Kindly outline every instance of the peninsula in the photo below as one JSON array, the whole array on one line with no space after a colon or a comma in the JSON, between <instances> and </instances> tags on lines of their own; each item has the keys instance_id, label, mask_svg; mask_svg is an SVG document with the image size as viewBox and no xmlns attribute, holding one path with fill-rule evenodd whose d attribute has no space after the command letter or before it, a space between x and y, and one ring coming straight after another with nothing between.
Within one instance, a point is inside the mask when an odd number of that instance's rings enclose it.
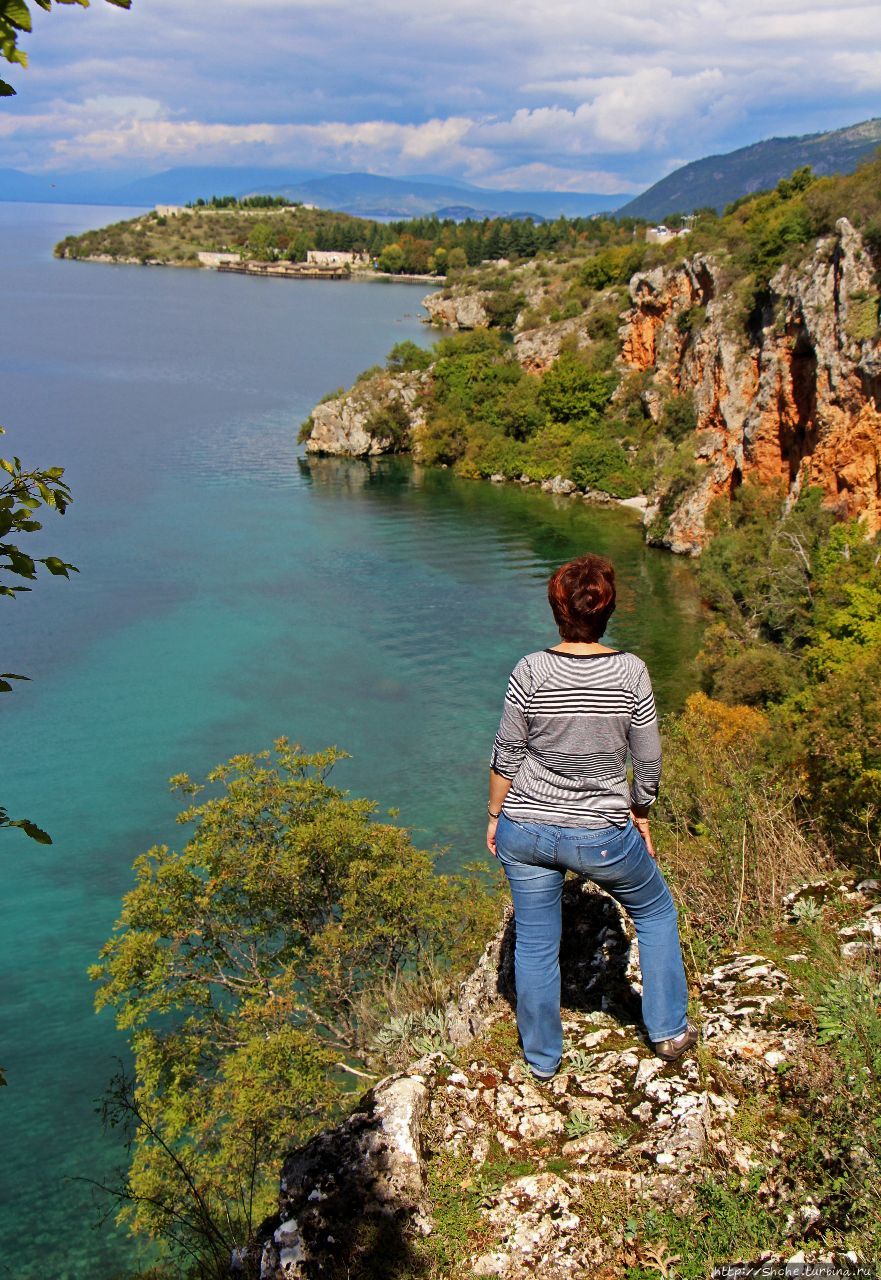
<instances>
[{"instance_id":1,"label":"peninsula","mask_svg":"<svg viewBox=\"0 0 881 1280\"><path fill-rule=\"evenodd\" d=\"M590 218L558 219L553 222L499 218L460 221L436 216L384 223L266 195L240 199L224 196L188 205L158 205L152 210L106 227L67 237L55 246L55 257L117 263L245 270L259 274L329 276L379 275L430 281L498 257L532 258L540 252L556 254L575 237L587 235L594 222Z\"/></svg>"}]
</instances>

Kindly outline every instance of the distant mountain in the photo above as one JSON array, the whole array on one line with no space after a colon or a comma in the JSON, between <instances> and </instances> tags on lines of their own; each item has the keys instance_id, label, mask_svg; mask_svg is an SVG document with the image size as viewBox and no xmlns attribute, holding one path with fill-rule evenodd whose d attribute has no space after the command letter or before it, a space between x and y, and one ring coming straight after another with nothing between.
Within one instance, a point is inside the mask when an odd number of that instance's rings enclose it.
<instances>
[{"instance_id":1,"label":"distant mountain","mask_svg":"<svg viewBox=\"0 0 881 1280\"><path fill-rule=\"evenodd\" d=\"M195 199L226 195L239 196L276 190L282 185L315 177L316 171L276 167L259 168L223 166L190 166L175 168L135 180L115 188L111 194L122 203L130 203L136 205L161 203L184 204Z\"/></svg>"},{"instance_id":2,"label":"distant mountain","mask_svg":"<svg viewBox=\"0 0 881 1280\"><path fill-rule=\"evenodd\" d=\"M434 211L437 217L442 220L449 219L459 222L469 219L479 220L495 217L496 213L492 210L482 209L465 204L443 206ZM548 220L544 215L528 211L511 211L505 215L510 221L523 221L530 219L536 224L545 222Z\"/></svg>"},{"instance_id":3,"label":"distant mountain","mask_svg":"<svg viewBox=\"0 0 881 1280\"><path fill-rule=\"evenodd\" d=\"M850 173L881 144L881 119L877 118L842 129L794 137L768 139L723 155L712 156L681 167L617 210L617 215L660 220L673 213L688 213L697 208L712 206L719 210L739 197L770 188L798 167L809 165L820 175Z\"/></svg>"},{"instance_id":4,"label":"distant mountain","mask_svg":"<svg viewBox=\"0 0 881 1280\"><path fill-rule=\"evenodd\" d=\"M106 186L120 183L118 174L109 183L104 175L92 174L81 177L77 175L34 175L11 168L0 168L0 201L14 202L69 203L92 203L106 203L94 194Z\"/></svg>"},{"instance_id":5,"label":"distant mountain","mask_svg":"<svg viewBox=\"0 0 881 1280\"><path fill-rule=\"evenodd\" d=\"M358 172L326 175L272 189L274 193L363 217L389 219L427 216L451 208L456 209L455 217L528 216L519 211L527 209L544 218L561 216L589 216L595 212L615 210L626 197L622 194L610 195L547 191L535 192L481 188L439 178L430 179L394 178Z\"/></svg>"},{"instance_id":6,"label":"distant mountain","mask_svg":"<svg viewBox=\"0 0 881 1280\"><path fill-rule=\"evenodd\" d=\"M212 195L241 195L255 191L262 191L315 176L315 171L284 168L247 168L228 166L191 166L171 169L147 176L100 172L35 176L13 169L0 169L0 201L33 201L108 204L144 207L158 203L183 204L200 197L208 198Z\"/></svg>"},{"instance_id":7,"label":"distant mountain","mask_svg":"<svg viewBox=\"0 0 881 1280\"><path fill-rule=\"evenodd\" d=\"M147 176L120 178L105 174L35 176L12 169L0 170L0 201L36 201L148 206L158 203L179 204L216 195L277 194L329 209L386 220L433 214L439 210L456 209L446 216L460 218L497 216L554 218L561 215L582 216L615 209L627 197L563 192L528 192L487 189L440 177L392 178L365 173L323 174L298 169L192 166L175 168Z\"/></svg>"}]
</instances>

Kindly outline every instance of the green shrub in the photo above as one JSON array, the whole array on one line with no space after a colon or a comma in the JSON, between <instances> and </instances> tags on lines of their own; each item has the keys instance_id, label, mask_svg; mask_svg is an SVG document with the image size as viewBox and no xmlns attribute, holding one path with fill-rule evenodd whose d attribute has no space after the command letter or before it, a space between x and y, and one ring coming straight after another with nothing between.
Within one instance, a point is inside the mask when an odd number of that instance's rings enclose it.
<instances>
[{"instance_id":1,"label":"green shrub","mask_svg":"<svg viewBox=\"0 0 881 1280\"><path fill-rule=\"evenodd\" d=\"M582 488L603 490L621 496L633 496L633 494L620 494L622 484L627 488L628 457L623 448L614 440L602 437L596 437L575 445L572 452L571 478ZM638 492L638 487L634 487L631 479L632 492Z\"/></svg>"},{"instance_id":2,"label":"green shrub","mask_svg":"<svg viewBox=\"0 0 881 1280\"><path fill-rule=\"evenodd\" d=\"M693 392L671 394L663 403L659 424L659 429L662 434L677 443L693 433L697 427L697 416Z\"/></svg>"},{"instance_id":3,"label":"green shrub","mask_svg":"<svg viewBox=\"0 0 881 1280\"><path fill-rule=\"evenodd\" d=\"M642 267L645 257L645 245L640 245L606 248L587 259L580 271L580 282L591 289L599 290L611 285L628 283L633 274Z\"/></svg>"},{"instance_id":4,"label":"green shrub","mask_svg":"<svg viewBox=\"0 0 881 1280\"><path fill-rule=\"evenodd\" d=\"M864 294L853 293L848 300L848 311L845 329L847 336L853 341L859 342L872 340L878 331L879 323L879 299L877 294Z\"/></svg>"},{"instance_id":5,"label":"green shrub","mask_svg":"<svg viewBox=\"0 0 881 1280\"><path fill-rule=\"evenodd\" d=\"M505 434L521 441L526 440L545 425L547 416L544 408L539 399L539 386L536 379L523 375L520 380L507 386L505 394L494 408L490 419L500 427Z\"/></svg>"},{"instance_id":6,"label":"green shrub","mask_svg":"<svg viewBox=\"0 0 881 1280\"><path fill-rule=\"evenodd\" d=\"M509 329L514 326L519 312L525 302L525 296L521 293L514 293L510 288L491 292L484 300L484 308L487 314L491 326L502 329Z\"/></svg>"},{"instance_id":7,"label":"green shrub","mask_svg":"<svg viewBox=\"0 0 881 1280\"><path fill-rule=\"evenodd\" d=\"M397 453L409 445L410 417L406 407L399 398L391 400L385 405L375 411L368 419L364 427L372 438L379 440L389 439L392 443L392 451Z\"/></svg>"},{"instance_id":8,"label":"green shrub","mask_svg":"<svg viewBox=\"0 0 881 1280\"><path fill-rule=\"evenodd\" d=\"M621 313L622 307L620 298L616 297L610 301L594 307L590 312L587 318L586 325L587 332L592 339L615 343L617 348L618 330L621 324Z\"/></svg>"},{"instance_id":9,"label":"green shrub","mask_svg":"<svg viewBox=\"0 0 881 1280\"><path fill-rule=\"evenodd\" d=\"M430 366L434 357L432 351L421 347L411 340L406 340L392 347L386 361L386 369L392 373L418 371L426 369Z\"/></svg>"},{"instance_id":10,"label":"green shrub","mask_svg":"<svg viewBox=\"0 0 881 1280\"><path fill-rule=\"evenodd\" d=\"M570 422L577 419L598 418L608 406L617 381L616 375L593 371L581 356L573 352L564 351L541 379L539 398L552 420L559 422Z\"/></svg>"},{"instance_id":11,"label":"green shrub","mask_svg":"<svg viewBox=\"0 0 881 1280\"><path fill-rule=\"evenodd\" d=\"M692 334L698 332L704 324L706 319L706 307L702 305L693 305L680 312L677 317L676 322L677 331L681 334Z\"/></svg>"}]
</instances>

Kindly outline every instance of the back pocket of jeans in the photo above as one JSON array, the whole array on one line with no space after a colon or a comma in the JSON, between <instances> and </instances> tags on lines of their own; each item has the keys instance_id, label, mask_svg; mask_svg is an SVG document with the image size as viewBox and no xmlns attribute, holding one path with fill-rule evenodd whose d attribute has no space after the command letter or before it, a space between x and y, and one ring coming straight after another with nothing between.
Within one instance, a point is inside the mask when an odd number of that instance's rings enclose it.
<instances>
[{"instance_id":1,"label":"back pocket of jeans","mask_svg":"<svg viewBox=\"0 0 881 1280\"><path fill-rule=\"evenodd\" d=\"M612 832L605 839L576 844L575 849L576 859L580 866L583 875L591 875L595 872L602 874L604 868L614 869L621 866L626 859L626 843L621 833Z\"/></svg>"}]
</instances>

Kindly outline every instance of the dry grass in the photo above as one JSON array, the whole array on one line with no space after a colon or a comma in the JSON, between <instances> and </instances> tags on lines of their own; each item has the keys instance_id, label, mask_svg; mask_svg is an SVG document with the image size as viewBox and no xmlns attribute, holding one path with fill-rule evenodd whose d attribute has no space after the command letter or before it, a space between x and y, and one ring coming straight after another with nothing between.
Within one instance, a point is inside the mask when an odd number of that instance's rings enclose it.
<instances>
[{"instance_id":1,"label":"dry grass","mask_svg":"<svg viewBox=\"0 0 881 1280\"><path fill-rule=\"evenodd\" d=\"M799 777L782 775L775 765L766 717L750 707L731 707L698 693L689 698L683 713L665 724L665 780L656 829L660 859L692 940L699 940L701 951L712 952L715 945L736 946L746 935L779 922L782 896L796 884L831 869L834 859L819 834L797 818L796 805L803 783Z\"/></svg>"}]
</instances>

